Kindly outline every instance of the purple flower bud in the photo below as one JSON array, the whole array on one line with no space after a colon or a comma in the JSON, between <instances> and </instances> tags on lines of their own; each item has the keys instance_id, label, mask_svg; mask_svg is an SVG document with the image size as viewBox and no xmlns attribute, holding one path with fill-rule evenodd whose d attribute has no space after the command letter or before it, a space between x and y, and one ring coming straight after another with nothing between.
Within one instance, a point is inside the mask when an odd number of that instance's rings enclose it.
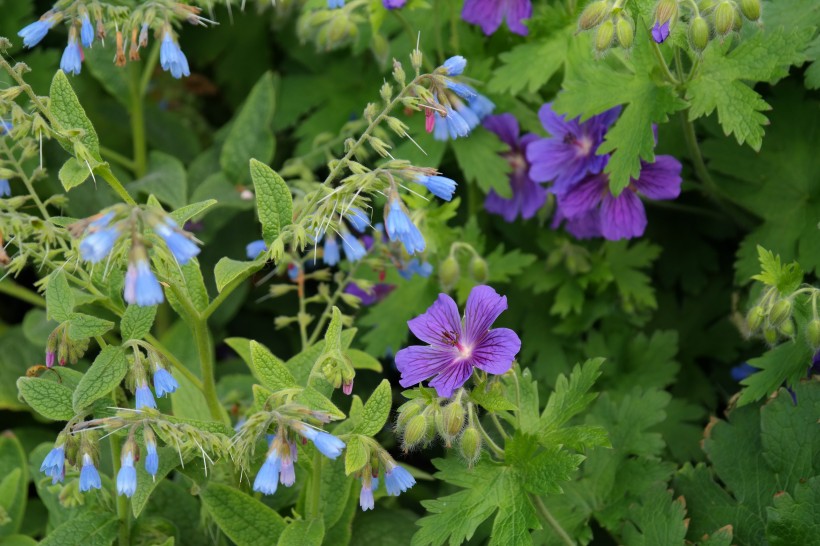
<instances>
[{"instance_id":1,"label":"purple flower bud","mask_svg":"<svg viewBox=\"0 0 820 546\"><path fill-rule=\"evenodd\" d=\"M342 390L345 395L351 395L353 390L353 380L349 380L351 381L344 381L342 385Z\"/></svg>"},{"instance_id":2,"label":"purple flower bud","mask_svg":"<svg viewBox=\"0 0 820 546\"><path fill-rule=\"evenodd\" d=\"M55 356L56 358L55 352L51 351L47 351L46 354L46 366L49 368L53 367L55 362Z\"/></svg>"},{"instance_id":3,"label":"purple flower bud","mask_svg":"<svg viewBox=\"0 0 820 546\"><path fill-rule=\"evenodd\" d=\"M652 37L655 42L659 44L664 42L668 38L670 34L670 24L668 20L662 24L658 22L655 23L651 30Z\"/></svg>"}]
</instances>

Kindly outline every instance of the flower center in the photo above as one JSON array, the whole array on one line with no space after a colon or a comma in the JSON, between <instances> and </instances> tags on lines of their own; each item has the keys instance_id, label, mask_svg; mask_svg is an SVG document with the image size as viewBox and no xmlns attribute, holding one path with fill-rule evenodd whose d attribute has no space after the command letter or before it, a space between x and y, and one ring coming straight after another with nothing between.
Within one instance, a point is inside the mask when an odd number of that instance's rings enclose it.
<instances>
[{"instance_id":1,"label":"flower center","mask_svg":"<svg viewBox=\"0 0 820 546\"><path fill-rule=\"evenodd\" d=\"M587 135L577 136L573 133L567 133L563 140L565 144L574 146L578 149L576 153L577 157L584 157L590 155L593 145L592 139Z\"/></svg>"},{"instance_id":2,"label":"flower center","mask_svg":"<svg viewBox=\"0 0 820 546\"><path fill-rule=\"evenodd\" d=\"M470 358L472 351L472 347L464 344L460 341L458 333L451 331L446 331L441 334L443 343L455 347L459 352L461 357L464 359Z\"/></svg>"}]
</instances>

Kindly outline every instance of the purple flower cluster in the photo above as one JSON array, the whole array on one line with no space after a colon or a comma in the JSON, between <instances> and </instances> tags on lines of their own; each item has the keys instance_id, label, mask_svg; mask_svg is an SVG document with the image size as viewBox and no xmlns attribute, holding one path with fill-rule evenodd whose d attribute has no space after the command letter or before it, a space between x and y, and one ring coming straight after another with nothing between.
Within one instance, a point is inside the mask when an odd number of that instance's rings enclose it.
<instances>
[{"instance_id":1,"label":"purple flower cluster","mask_svg":"<svg viewBox=\"0 0 820 546\"><path fill-rule=\"evenodd\" d=\"M514 33L526 36L529 30L522 22L532 16L532 5L531 0L465 0L461 16L466 22L479 25L486 36L490 35L497 31L504 19L506 19L509 30Z\"/></svg>"},{"instance_id":2,"label":"purple flower cluster","mask_svg":"<svg viewBox=\"0 0 820 546\"><path fill-rule=\"evenodd\" d=\"M529 134L519 138L517 122L510 114L493 116L485 121L485 127L498 135L512 150L504 154L513 169L510 178L512 198L506 200L491 191L484 205L488 211L503 216L508 222L520 215L525 219L532 217L545 201L546 191L540 184L551 183L548 191L555 195L557 207L553 221L554 229L564 222L566 230L578 238L602 237L611 240L639 237L644 233L647 222L643 203L639 196L659 201L678 198L681 182L681 164L671 156L657 156L654 163L641 162L641 175L616 197L609 191L609 176L603 172L610 158L607 154L599 155L597 151L610 127L617 119L621 109L617 107L582 122L580 118L570 119L556 113L550 104L546 104L539 110L539 118L550 136L542 139Z\"/></svg>"}]
</instances>

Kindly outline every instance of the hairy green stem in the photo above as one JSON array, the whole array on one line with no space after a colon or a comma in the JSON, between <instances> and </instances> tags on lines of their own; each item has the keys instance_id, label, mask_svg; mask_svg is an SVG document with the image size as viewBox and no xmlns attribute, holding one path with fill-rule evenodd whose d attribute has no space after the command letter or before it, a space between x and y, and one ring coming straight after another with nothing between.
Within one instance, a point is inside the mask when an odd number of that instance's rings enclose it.
<instances>
[{"instance_id":1,"label":"hairy green stem","mask_svg":"<svg viewBox=\"0 0 820 546\"><path fill-rule=\"evenodd\" d=\"M679 82L670 70L668 65L663 57L658 44L654 40L650 40L651 45L653 53L655 56L662 71L669 82L677 86Z\"/></svg>"},{"instance_id":2,"label":"hairy green stem","mask_svg":"<svg viewBox=\"0 0 820 546\"><path fill-rule=\"evenodd\" d=\"M135 165L133 161L129 158L115 151L105 147L101 146L100 149L101 156L105 159L110 160L126 168L131 171L135 171Z\"/></svg>"},{"instance_id":3,"label":"hairy green stem","mask_svg":"<svg viewBox=\"0 0 820 546\"><path fill-rule=\"evenodd\" d=\"M216 389L214 356L212 339L207 324L207 320L201 319L195 319L193 328L196 344L200 359L200 366L202 378L202 391L207 403L212 418L216 421L229 422L227 414L219 401Z\"/></svg>"},{"instance_id":4,"label":"hairy green stem","mask_svg":"<svg viewBox=\"0 0 820 546\"><path fill-rule=\"evenodd\" d=\"M575 542L563 528L550 512L539 496L530 494L528 495L535 506L540 516L552 529L564 544L568 546L575 546Z\"/></svg>"},{"instance_id":5,"label":"hairy green stem","mask_svg":"<svg viewBox=\"0 0 820 546\"><path fill-rule=\"evenodd\" d=\"M133 206L137 205L136 201L132 198L120 181L115 176L107 164L96 169L96 172L101 175L115 193L126 203Z\"/></svg>"},{"instance_id":6,"label":"hairy green stem","mask_svg":"<svg viewBox=\"0 0 820 546\"><path fill-rule=\"evenodd\" d=\"M510 437L504 429L497 416L494 412L490 412L489 415L499 433L505 440Z\"/></svg>"},{"instance_id":7,"label":"hairy green stem","mask_svg":"<svg viewBox=\"0 0 820 546\"><path fill-rule=\"evenodd\" d=\"M132 64L131 68L129 89L130 89L129 115L131 123L131 128L133 151L134 174L138 178L145 176L147 168L147 144L145 136L145 119L143 109L143 98L140 92L141 78L141 74L138 69L138 65Z\"/></svg>"},{"instance_id":8,"label":"hairy green stem","mask_svg":"<svg viewBox=\"0 0 820 546\"><path fill-rule=\"evenodd\" d=\"M129 505L128 498L123 495L118 495L116 483L116 477L119 471L121 464L121 443L119 438L114 434L109 436L113 469L113 496L116 500L116 505L118 521L118 542L119 546L129 546L130 542L130 532ZM115 401L117 396L114 396Z\"/></svg>"},{"instance_id":9,"label":"hairy green stem","mask_svg":"<svg viewBox=\"0 0 820 546\"><path fill-rule=\"evenodd\" d=\"M18 284L14 281L8 278L7 278L0 282L0 293L8 295L31 304L35 306L45 308L46 304L45 299L35 292Z\"/></svg>"},{"instance_id":10,"label":"hairy green stem","mask_svg":"<svg viewBox=\"0 0 820 546\"><path fill-rule=\"evenodd\" d=\"M323 462L321 454L317 450L314 456L313 463L313 469L311 481L311 486L308 510L308 515L310 519L317 519L321 517L320 509L322 466Z\"/></svg>"},{"instance_id":11,"label":"hairy green stem","mask_svg":"<svg viewBox=\"0 0 820 546\"><path fill-rule=\"evenodd\" d=\"M160 41L154 41L154 42L144 66L141 77L139 87L139 94L141 98L145 98L148 87L157 63L159 59L160 49Z\"/></svg>"},{"instance_id":12,"label":"hairy green stem","mask_svg":"<svg viewBox=\"0 0 820 546\"><path fill-rule=\"evenodd\" d=\"M44 219L48 220L50 216L44 204L34 189L33 184L30 178L15 155L13 154L12 149L8 146L7 139L0 139L0 146L2 146L2 150L16 171L18 176L23 182L27 190L34 201L38 209L41 213Z\"/></svg>"}]
</instances>

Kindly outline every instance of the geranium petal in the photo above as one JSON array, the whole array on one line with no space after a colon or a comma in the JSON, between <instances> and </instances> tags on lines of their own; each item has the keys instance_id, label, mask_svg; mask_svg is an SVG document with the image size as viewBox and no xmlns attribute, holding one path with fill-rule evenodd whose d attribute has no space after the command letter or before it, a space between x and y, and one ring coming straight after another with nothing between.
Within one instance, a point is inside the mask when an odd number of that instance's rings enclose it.
<instances>
[{"instance_id":1,"label":"geranium petal","mask_svg":"<svg viewBox=\"0 0 820 546\"><path fill-rule=\"evenodd\" d=\"M496 0L467 0L464 4L462 11L462 17L466 22L479 25L485 34L489 35L493 33L498 29L502 22L505 4Z\"/></svg>"},{"instance_id":2,"label":"geranium petal","mask_svg":"<svg viewBox=\"0 0 820 546\"><path fill-rule=\"evenodd\" d=\"M680 195L682 164L672 156L664 155L659 155L653 164L643 163L639 178L633 181L635 188L642 194L650 199L663 200L675 199Z\"/></svg>"},{"instance_id":3,"label":"geranium petal","mask_svg":"<svg viewBox=\"0 0 820 546\"><path fill-rule=\"evenodd\" d=\"M427 346L411 346L398 351L395 357L395 363L401 374L400 385L406 388L417 384L445 370L455 361L458 356L452 348L448 350Z\"/></svg>"},{"instance_id":4,"label":"geranium petal","mask_svg":"<svg viewBox=\"0 0 820 546\"><path fill-rule=\"evenodd\" d=\"M608 193L604 197L601 209L601 228L603 236L609 240L627 239L641 236L646 228L647 221L643 204L635 193L626 188L619 196L615 197Z\"/></svg>"},{"instance_id":5,"label":"geranium petal","mask_svg":"<svg viewBox=\"0 0 820 546\"><path fill-rule=\"evenodd\" d=\"M468 380L472 373L473 368L468 361L460 360L454 362L432 380L428 384L436 390L439 397L447 397L451 396L453 391L461 386Z\"/></svg>"},{"instance_id":6,"label":"geranium petal","mask_svg":"<svg viewBox=\"0 0 820 546\"><path fill-rule=\"evenodd\" d=\"M448 346L441 336L445 333L452 333L454 337L461 333L461 321L456 303L450 296L442 293L438 298L428 309L425 313L408 321L408 326L415 336L421 340L432 345L441 346Z\"/></svg>"},{"instance_id":7,"label":"geranium petal","mask_svg":"<svg viewBox=\"0 0 820 546\"><path fill-rule=\"evenodd\" d=\"M497 328L489 331L479 345L473 349L472 356L474 366L492 374L503 374L511 368L513 362L521 347L521 342L519 337L513 330L505 328Z\"/></svg>"},{"instance_id":8,"label":"geranium petal","mask_svg":"<svg viewBox=\"0 0 820 546\"><path fill-rule=\"evenodd\" d=\"M465 332L464 345L475 347L480 343L493 323L503 311L507 309L507 300L505 296L500 296L492 287L481 285L473 288L468 298L465 311Z\"/></svg>"},{"instance_id":9,"label":"geranium petal","mask_svg":"<svg viewBox=\"0 0 820 546\"><path fill-rule=\"evenodd\" d=\"M500 139L514 149L518 147L519 124L513 114L505 113L498 115L491 115L484 119L483 123L484 127L499 136Z\"/></svg>"}]
</instances>

